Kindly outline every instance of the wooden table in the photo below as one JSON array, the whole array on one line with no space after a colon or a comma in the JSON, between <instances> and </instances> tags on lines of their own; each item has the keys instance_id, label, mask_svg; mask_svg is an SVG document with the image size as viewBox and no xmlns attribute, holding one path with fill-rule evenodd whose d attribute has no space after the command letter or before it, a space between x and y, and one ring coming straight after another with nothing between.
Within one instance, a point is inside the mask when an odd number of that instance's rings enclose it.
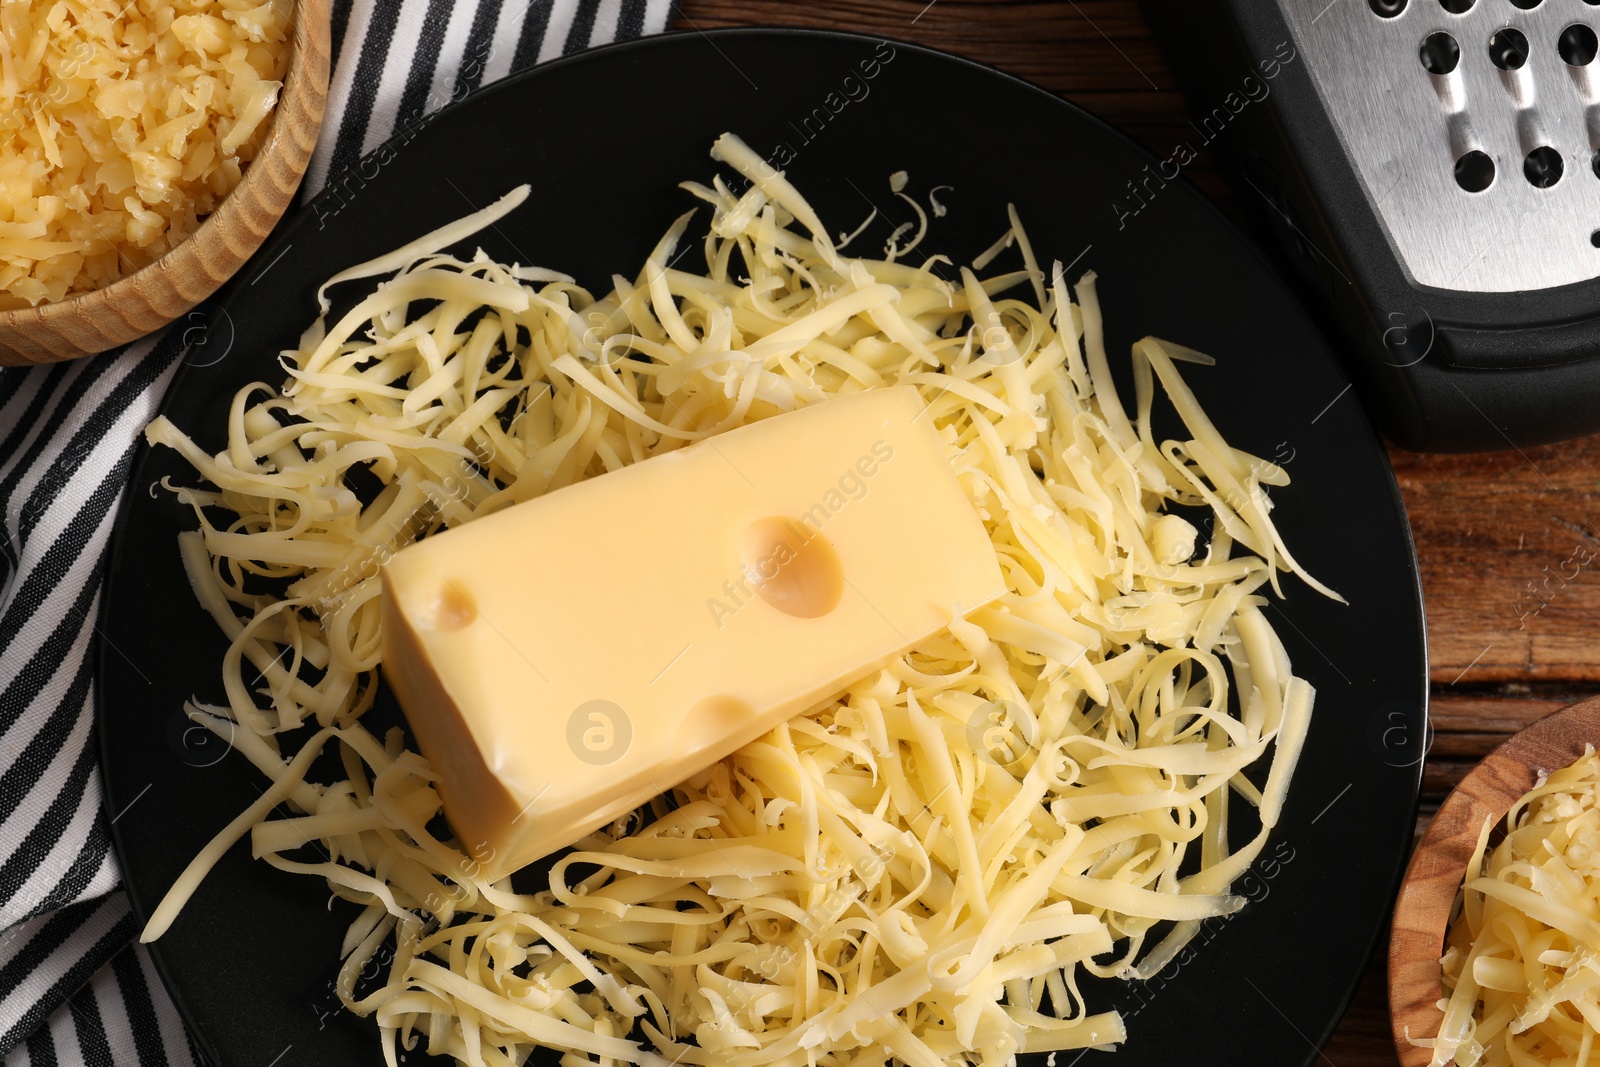
<instances>
[{"instance_id":1,"label":"wooden table","mask_svg":"<svg viewBox=\"0 0 1600 1067\"><path fill-rule=\"evenodd\" d=\"M1428 621L1435 742L1426 766L1420 830L1455 781L1509 733L1571 701L1600 692L1600 533L1588 515L1600 485L1600 436L1574 442L1466 457L1391 452L1420 557ZM744 25L802 25L859 31L923 43L994 65L1061 94L1116 125L1162 156L1188 136L1189 108L1133 0L709 0L681 0L680 29ZM1394 1067L1382 965L1386 946L1380 946L1347 1017L1326 1050L1324 1061L1337 1067ZM1225 208L1234 211L1232 191L1213 160L1202 157L1185 173Z\"/></svg>"}]
</instances>

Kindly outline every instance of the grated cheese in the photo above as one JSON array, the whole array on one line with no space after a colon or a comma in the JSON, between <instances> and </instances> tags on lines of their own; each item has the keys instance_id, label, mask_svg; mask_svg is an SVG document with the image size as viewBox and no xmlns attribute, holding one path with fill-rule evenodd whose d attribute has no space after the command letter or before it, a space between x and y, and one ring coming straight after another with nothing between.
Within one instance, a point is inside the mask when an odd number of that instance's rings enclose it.
<instances>
[{"instance_id":1,"label":"grated cheese","mask_svg":"<svg viewBox=\"0 0 1600 1067\"><path fill-rule=\"evenodd\" d=\"M0 310L32 306L103 287L155 260L191 235L237 183L263 141L287 70L292 0L182 0L178 4L149 0L8 0L0 6Z\"/></svg>"},{"instance_id":2,"label":"grated cheese","mask_svg":"<svg viewBox=\"0 0 1600 1067\"><path fill-rule=\"evenodd\" d=\"M256 857L315 878L362 909L346 936L338 991L348 1009L376 1020L389 1064L416 1047L472 1064L518 1064L538 1045L564 1052L564 1062L800 1067L820 1062L997 1065L1026 1052L1112 1047L1128 1036L1117 1013L1090 1013L1078 988L1082 973L1137 981L1166 967L1206 919L1244 907L1232 886L1259 854L1278 817L1309 727L1313 698L1260 609L1279 569L1304 574L1280 544L1259 484L1286 485L1282 469L1227 445L1181 383L1174 362L1210 359L1151 337L1135 346L1136 417L1130 418L1111 385L1092 273L1070 290L1060 264L1043 277L1014 210L1002 245L1021 248L1022 269L992 278L843 255L797 190L728 134L713 153L751 183L688 187L714 208L698 272L672 268L691 217L678 220L635 276L598 299L561 275L441 252L464 228L442 229L340 279L390 274L333 324L320 317L283 361L282 386L252 385L235 398L225 450L209 456L165 417L146 429L150 442L180 450L206 484L171 488L196 514L179 547L195 593L231 641L223 671L226 705L192 702L189 714L235 742L298 815L270 820L260 803L236 820L177 880L141 937L161 937L219 853L248 833ZM917 384L991 540L1011 591L809 714L792 720L557 859L535 893L482 879L483 847L434 835L433 771L396 730L380 739L360 724L378 687L378 563L414 539L715 433L837 394L896 384ZM1190 439L1157 441L1149 418L1158 382L1175 402ZM303 744L337 748L348 778L330 783L305 780ZM1216 532L1198 559L1196 528L1167 508L1209 507ZM393 946L382 987L357 998L354 978ZM1238 800L1258 812L1243 842L1228 840ZM344 480L360 466L383 487L364 500ZM523 187L475 220L483 225L527 196ZM306 840L320 841L327 859L305 860ZM1261 788L1245 772L1265 758Z\"/></svg>"},{"instance_id":3,"label":"grated cheese","mask_svg":"<svg viewBox=\"0 0 1600 1067\"><path fill-rule=\"evenodd\" d=\"M1441 959L1444 1017L1436 1038L1411 1038L1413 1044L1432 1049L1431 1067L1510 1067L1514 1065L1558 1063L1582 1067L1600 1062L1593 1045L1600 1026L1600 918L1594 902L1600 891L1600 760L1591 744L1578 762L1545 777L1513 805L1504 820L1505 835L1491 849L1492 820L1486 820L1467 871Z\"/></svg>"}]
</instances>

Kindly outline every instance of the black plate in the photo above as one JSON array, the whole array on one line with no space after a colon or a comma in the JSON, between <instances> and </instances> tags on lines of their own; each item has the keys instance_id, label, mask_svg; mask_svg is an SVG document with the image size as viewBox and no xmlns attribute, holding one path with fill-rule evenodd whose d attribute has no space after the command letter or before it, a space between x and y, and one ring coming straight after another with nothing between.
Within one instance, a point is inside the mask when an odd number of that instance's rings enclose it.
<instances>
[{"instance_id":1,"label":"black plate","mask_svg":"<svg viewBox=\"0 0 1600 1067\"><path fill-rule=\"evenodd\" d=\"M1302 562L1351 601L1342 607L1287 579L1288 601L1269 612L1296 664L1321 694L1307 750L1274 843L1239 888L1254 901L1231 921L1210 923L1188 958L1145 986L1093 985L1093 1001L1129 1012L1130 1039L1114 1060L1121 1067L1190 1063L1309 1064L1345 1008L1389 905L1411 837L1425 737L1426 669L1420 591L1407 522L1384 454L1326 346L1267 261L1186 183L1150 184L1145 209L1127 217L1128 182L1143 182L1153 158L1107 126L1045 92L976 64L904 44L819 32L741 30L636 41L553 63L485 90L366 159L282 228L220 302L206 337L177 377L163 410L210 452L221 447L229 398L248 381L282 379L275 352L297 342L321 280L531 181L533 198L479 241L492 256L564 269L600 292L614 271L632 275L670 221L692 204L676 183L715 172L706 152L717 134L732 129L789 174L835 229L854 228L874 204L897 222L911 214L886 188L889 173L908 169L915 192L946 184L930 243L964 263L1006 229L1005 203L1016 203L1040 256L1099 271L1110 349L1121 368L1134 339L1152 333L1218 355L1218 365L1186 376L1232 443L1285 464L1295 484L1276 493L1279 529ZM98 708L109 811L123 812L113 831L136 914L145 917L195 851L260 793L260 776L222 746L198 744L179 708L186 697L220 701L221 634L192 601L174 543L193 516L152 483L166 475L195 480L172 451L141 452L116 530L99 655ZM330 991L346 916L316 883L255 864L240 845L213 872L153 956L205 1053L221 1067L305 1064L339 1067L380 1063L375 1027L342 1014ZM887 225L858 239L880 243Z\"/></svg>"}]
</instances>

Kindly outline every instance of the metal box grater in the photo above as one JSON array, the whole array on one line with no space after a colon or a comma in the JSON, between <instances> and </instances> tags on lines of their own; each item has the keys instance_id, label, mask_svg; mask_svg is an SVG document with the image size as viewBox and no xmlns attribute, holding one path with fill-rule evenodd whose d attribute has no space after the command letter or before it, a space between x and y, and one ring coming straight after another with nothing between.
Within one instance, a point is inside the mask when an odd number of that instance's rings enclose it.
<instances>
[{"instance_id":1,"label":"metal box grater","mask_svg":"<svg viewBox=\"0 0 1600 1067\"><path fill-rule=\"evenodd\" d=\"M1439 450L1495 449L1538 443L1600 430L1600 25L1598 0L1141 0L1196 112L1194 141L1212 146L1235 172L1241 202L1274 240L1342 336L1347 365L1381 428L1402 447ZM1182 151L1163 161L1163 174L1181 164Z\"/></svg>"}]
</instances>

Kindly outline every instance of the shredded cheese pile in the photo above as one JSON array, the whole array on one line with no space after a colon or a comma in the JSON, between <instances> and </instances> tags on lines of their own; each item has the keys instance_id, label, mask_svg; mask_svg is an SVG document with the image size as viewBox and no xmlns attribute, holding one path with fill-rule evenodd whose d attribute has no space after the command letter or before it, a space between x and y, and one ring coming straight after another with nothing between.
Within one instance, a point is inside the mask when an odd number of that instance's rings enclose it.
<instances>
[{"instance_id":1,"label":"shredded cheese pile","mask_svg":"<svg viewBox=\"0 0 1600 1067\"><path fill-rule=\"evenodd\" d=\"M261 146L287 69L292 0L8 0L0 6L0 310L30 306L105 286L153 261L189 236L240 180L243 168Z\"/></svg>"},{"instance_id":2,"label":"shredded cheese pile","mask_svg":"<svg viewBox=\"0 0 1600 1067\"><path fill-rule=\"evenodd\" d=\"M1445 1016L1436 1039L1412 1039L1414 1044L1433 1049L1432 1067L1515 1067L1550 1064L1600 1064L1595 1035L1600 1026L1600 832L1600 758L1591 745L1579 761L1545 778L1511 808L1504 821L1505 835L1491 850L1488 845L1495 823L1486 820L1465 878L1441 963Z\"/></svg>"},{"instance_id":3,"label":"shredded cheese pile","mask_svg":"<svg viewBox=\"0 0 1600 1067\"><path fill-rule=\"evenodd\" d=\"M713 208L709 231L690 243L691 211L671 226L639 273L598 298L552 272L441 253L521 204L527 190L324 285L322 315L283 362L286 382L245 388L233 402L225 450L209 456L164 417L147 428L150 441L181 451L207 485L176 489L199 525L180 540L196 596L232 641L222 670L227 706L192 704L190 714L232 741L272 783L194 862L151 918L143 939L161 936L217 856L248 833L256 857L316 877L363 910L346 937L338 990L348 1009L376 1020L389 1062L417 1045L473 1065L519 1064L535 1045L564 1051L566 1063L1005 1065L1017 1052L1112 1046L1127 1037L1116 1013L1089 1013L1078 987L1082 974L1138 980L1164 969L1205 920L1244 906L1229 888L1257 857L1278 817L1308 728L1313 698L1263 614L1266 587L1297 567L1271 524L1266 486L1288 483L1280 467L1230 447L1200 409L1173 362L1208 358L1151 337L1134 346L1134 409L1126 410L1111 378L1092 273L1070 288L1060 266L1044 274L1016 218L985 262L1015 246L1020 269L982 278L937 256L907 263L927 228L899 229L880 258L845 256L798 191L729 134L712 151L745 181L685 187ZM746 423L845 393L900 384L918 386L1000 561L1010 592L810 713L796 718L557 858L532 893L485 881L470 843L436 837L434 773L396 730L380 740L359 723L379 685L379 564L414 539ZM1185 440L1157 440L1151 429L1158 382L1188 430ZM328 285L387 275L333 322ZM338 751L347 780L308 782L305 769L322 749ZM1197 557L1197 531L1168 505L1210 509L1212 536ZM379 989L357 993L356 976L392 952ZM268 818L280 802L301 814Z\"/></svg>"}]
</instances>

